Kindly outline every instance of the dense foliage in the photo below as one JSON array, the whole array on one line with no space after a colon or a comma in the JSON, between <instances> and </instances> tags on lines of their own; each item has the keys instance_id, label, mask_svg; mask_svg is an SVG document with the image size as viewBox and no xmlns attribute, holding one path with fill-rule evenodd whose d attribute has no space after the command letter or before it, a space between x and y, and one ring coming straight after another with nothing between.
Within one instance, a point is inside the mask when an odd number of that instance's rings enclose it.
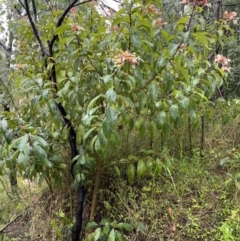
<instances>
[{"instance_id":1,"label":"dense foliage","mask_svg":"<svg viewBox=\"0 0 240 241\"><path fill-rule=\"evenodd\" d=\"M124 1L117 12L102 3L93 1L80 2L76 0L68 5L63 1L52 2L26 1L7 5L9 37L11 48L1 44L8 54L4 61L10 64L3 67L8 69L7 80L2 78L4 98L3 106L10 106L2 110L0 124L0 174L13 173L12 180L18 174L25 178L36 181L40 184L46 181L51 191L69 181L78 191L78 203L83 201L85 187L93 190L88 230L92 231L85 240L122 240L121 230L132 231L131 225L125 222L110 224L105 219L100 223L101 229L95 221L99 184L104 177L103 169L113 167L117 178L124 174L131 186L137 179L149 176L156 178L164 171L171 174L172 166L168 151L169 145L167 141L174 131L188 126L188 138L189 154L193 154L192 135L193 128L202 127L202 138L200 148L203 153L205 118L212 119L216 109L221 110L223 119L226 123L230 115L223 97L222 87L228 81L231 74L231 60L226 56L229 44L235 41L233 29L237 23L237 14L229 10L221 14L221 1L211 5L204 0L197 0L174 3L175 9L182 9L182 13L174 14L174 10L169 11L169 1ZM80 240L78 231L82 230L78 212L76 220L67 220L69 231L73 230L72 241ZM237 116L239 112L238 101L234 103L233 116ZM125 165L126 173L120 166Z\"/></svg>"}]
</instances>

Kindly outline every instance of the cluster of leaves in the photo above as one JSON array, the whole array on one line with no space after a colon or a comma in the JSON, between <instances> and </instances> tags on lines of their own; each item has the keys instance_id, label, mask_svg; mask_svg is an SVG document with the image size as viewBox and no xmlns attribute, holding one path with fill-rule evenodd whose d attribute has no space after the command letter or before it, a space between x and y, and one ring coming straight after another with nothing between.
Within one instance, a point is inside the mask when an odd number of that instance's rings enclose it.
<instances>
[{"instance_id":1,"label":"cluster of leaves","mask_svg":"<svg viewBox=\"0 0 240 241\"><path fill-rule=\"evenodd\" d=\"M86 228L86 230L91 230L95 229L95 231L88 235L86 239L86 241L96 240L101 240L118 241L122 241L123 239L121 232L122 230L129 231L127 232L132 231L132 227L130 224L126 223L122 223L111 222L111 221L107 219L103 219L100 223L99 226L97 223L93 222L89 223Z\"/></svg>"},{"instance_id":2,"label":"cluster of leaves","mask_svg":"<svg viewBox=\"0 0 240 241\"><path fill-rule=\"evenodd\" d=\"M41 131L50 131L50 138L61 136L66 139L68 130L61 132L61 119L54 105L54 101L61 103L68 112L68 118L72 121L77 132L77 141L79 146L91 153L95 150L104 160L108 159L109 147L113 153L123 140L119 131L119 126L128 131L136 130L142 138L149 132L153 139L156 131L162 132L163 136L167 136L171 129L180 126L189 117L193 124L199 123L201 115L209 109L209 99L214 95L216 88L220 86L227 74L217 65L213 65L209 57L214 51L216 44L226 42L224 31L230 27L222 22L217 29L214 25L207 26L204 19L199 12L201 8L197 7L192 16L185 15L175 23L174 29L171 33L165 30L166 23L160 17L162 8L161 3L153 2L143 5L139 1L125 2L122 8L108 20L99 14L92 5L81 5L72 10L61 26L55 29L54 19L60 14L60 9L53 12L45 12L39 20L41 36L44 42L50 39L53 31L58 37L54 58L58 82L57 86L58 92L54 94L53 87L48 74L54 63L41 56L30 27L24 17L17 23L22 36L18 36L19 45L18 54L16 60L18 69L12 74L11 79L18 88L24 86L24 92L28 98L20 106L23 118L34 128L41 126ZM50 148L45 149L38 145L45 158L41 158L51 167L52 163L48 162L47 153ZM191 29L190 22L194 19L200 22ZM26 46L26 38L30 48ZM44 123L49 123L44 129ZM17 153L23 155L19 149ZM82 161L81 166L86 163Z\"/></svg>"}]
</instances>

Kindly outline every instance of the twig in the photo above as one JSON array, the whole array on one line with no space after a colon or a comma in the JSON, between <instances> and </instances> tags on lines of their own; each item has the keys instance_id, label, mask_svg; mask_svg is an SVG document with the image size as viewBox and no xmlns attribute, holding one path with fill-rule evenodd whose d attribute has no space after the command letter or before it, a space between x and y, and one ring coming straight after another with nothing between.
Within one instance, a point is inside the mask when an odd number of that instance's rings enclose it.
<instances>
[{"instance_id":1,"label":"twig","mask_svg":"<svg viewBox=\"0 0 240 241\"><path fill-rule=\"evenodd\" d=\"M6 46L1 40L0 42L0 46L2 46L3 47L5 51L10 52L11 51L11 47Z\"/></svg>"},{"instance_id":2,"label":"twig","mask_svg":"<svg viewBox=\"0 0 240 241\"><path fill-rule=\"evenodd\" d=\"M134 92L138 92L138 91L143 89L155 79L158 74L159 73L154 73L152 77L140 88L134 91Z\"/></svg>"},{"instance_id":3,"label":"twig","mask_svg":"<svg viewBox=\"0 0 240 241\"><path fill-rule=\"evenodd\" d=\"M19 2L25 10L26 10L26 9L22 1L20 0L18 0Z\"/></svg>"},{"instance_id":4,"label":"twig","mask_svg":"<svg viewBox=\"0 0 240 241\"><path fill-rule=\"evenodd\" d=\"M24 0L25 4L26 12L32 28L35 36L41 48L42 52L45 56L50 56L50 54L44 45L40 37L40 35L38 29L37 29L35 24L33 20L29 9L28 0Z\"/></svg>"},{"instance_id":5,"label":"twig","mask_svg":"<svg viewBox=\"0 0 240 241\"><path fill-rule=\"evenodd\" d=\"M75 6L77 6L90 2L95 0L87 0L82 2L81 2L74 5Z\"/></svg>"},{"instance_id":6,"label":"twig","mask_svg":"<svg viewBox=\"0 0 240 241\"><path fill-rule=\"evenodd\" d=\"M3 233L4 230L14 222L20 217L23 215L21 214L19 214L19 215L6 225L4 228L0 230L0 234Z\"/></svg>"},{"instance_id":7,"label":"twig","mask_svg":"<svg viewBox=\"0 0 240 241\"><path fill-rule=\"evenodd\" d=\"M60 27L62 23L63 22L65 17L71 9L73 6L74 8L74 6L78 0L74 0L73 2L68 5L70 6L68 6L60 17L56 26L56 27ZM49 51L52 52L52 48L54 43L56 40L58 36L58 35L55 34L52 38L49 43ZM87 1L89 2L91 0Z\"/></svg>"},{"instance_id":8,"label":"twig","mask_svg":"<svg viewBox=\"0 0 240 241\"><path fill-rule=\"evenodd\" d=\"M9 198L9 199L13 200L13 198L8 194L7 189L3 181L2 180L1 178L0 181L1 182L6 193Z\"/></svg>"}]
</instances>

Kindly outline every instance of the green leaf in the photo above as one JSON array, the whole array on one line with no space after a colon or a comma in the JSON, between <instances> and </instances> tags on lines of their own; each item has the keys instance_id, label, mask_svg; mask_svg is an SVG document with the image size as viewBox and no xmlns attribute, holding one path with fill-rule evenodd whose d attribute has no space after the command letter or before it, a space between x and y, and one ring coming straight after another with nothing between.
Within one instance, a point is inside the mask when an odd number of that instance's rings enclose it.
<instances>
[{"instance_id":1,"label":"green leaf","mask_svg":"<svg viewBox=\"0 0 240 241\"><path fill-rule=\"evenodd\" d=\"M83 125L80 124L78 127L77 131L77 135L76 139L78 144L80 144L82 140L84 135L84 130L85 132Z\"/></svg>"},{"instance_id":2,"label":"green leaf","mask_svg":"<svg viewBox=\"0 0 240 241\"><path fill-rule=\"evenodd\" d=\"M174 35L170 35L166 30L162 29L161 32L163 37L167 44L172 40L176 38L176 36Z\"/></svg>"},{"instance_id":3,"label":"green leaf","mask_svg":"<svg viewBox=\"0 0 240 241\"><path fill-rule=\"evenodd\" d=\"M62 25L57 28L56 27L55 34L56 35L61 34L65 32L66 30L70 28L69 24L64 24L66 25Z\"/></svg>"},{"instance_id":4,"label":"green leaf","mask_svg":"<svg viewBox=\"0 0 240 241\"><path fill-rule=\"evenodd\" d=\"M105 239L107 238L105 237L108 237L110 231L110 227L109 223L105 223L103 229L102 234L102 238Z\"/></svg>"},{"instance_id":5,"label":"green leaf","mask_svg":"<svg viewBox=\"0 0 240 241\"><path fill-rule=\"evenodd\" d=\"M148 32L150 36L151 37L152 37L154 33L154 29L152 24L151 23L151 22L146 19L142 18L141 17L139 23L140 23L142 28L143 26Z\"/></svg>"},{"instance_id":6,"label":"green leaf","mask_svg":"<svg viewBox=\"0 0 240 241\"><path fill-rule=\"evenodd\" d=\"M143 121L139 129L139 131L140 138L143 138L145 135L145 130L146 132L145 126Z\"/></svg>"},{"instance_id":7,"label":"green leaf","mask_svg":"<svg viewBox=\"0 0 240 241\"><path fill-rule=\"evenodd\" d=\"M91 222L87 224L86 229L86 230L90 230L95 228L99 225L98 224L94 222Z\"/></svg>"},{"instance_id":8,"label":"green leaf","mask_svg":"<svg viewBox=\"0 0 240 241\"><path fill-rule=\"evenodd\" d=\"M103 226L108 225L109 225L110 221L111 222L109 218L104 218L100 221L100 225L105 225Z\"/></svg>"},{"instance_id":9,"label":"green leaf","mask_svg":"<svg viewBox=\"0 0 240 241\"><path fill-rule=\"evenodd\" d=\"M28 142L29 138L29 136L30 135L26 134L22 137L21 137L19 145L19 147L18 147L20 151L24 151L25 147Z\"/></svg>"},{"instance_id":10,"label":"green leaf","mask_svg":"<svg viewBox=\"0 0 240 241\"><path fill-rule=\"evenodd\" d=\"M134 122L133 118L129 117L131 118L128 118L128 120L129 132L131 132L132 131L134 126Z\"/></svg>"},{"instance_id":11,"label":"green leaf","mask_svg":"<svg viewBox=\"0 0 240 241\"><path fill-rule=\"evenodd\" d=\"M102 148L106 147L107 143L107 139L105 137L103 133L103 130L101 129L98 134L98 136L99 142L102 147Z\"/></svg>"},{"instance_id":12,"label":"green leaf","mask_svg":"<svg viewBox=\"0 0 240 241\"><path fill-rule=\"evenodd\" d=\"M115 240L118 241L123 241L123 239L121 233L117 231L115 231L116 235Z\"/></svg>"},{"instance_id":13,"label":"green leaf","mask_svg":"<svg viewBox=\"0 0 240 241\"><path fill-rule=\"evenodd\" d=\"M111 102L115 102L117 96L115 91L113 91L115 90L111 88L107 90L106 95L107 99L111 104Z\"/></svg>"},{"instance_id":14,"label":"green leaf","mask_svg":"<svg viewBox=\"0 0 240 241\"><path fill-rule=\"evenodd\" d=\"M127 15L122 17L123 16L119 15L117 16L122 16L120 17L118 17L113 20L112 25L112 26L116 25L120 23L128 23L129 21L129 16Z\"/></svg>"},{"instance_id":15,"label":"green leaf","mask_svg":"<svg viewBox=\"0 0 240 241\"><path fill-rule=\"evenodd\" d=\"M161 130L162 129L166 122L166 113L163 111L161 111L158 115L156 119L156 125L157 129Z\"/></svg>"},{"instance_id":16,"label":"green leaf","mask_svg":"<svg viewBox=\"0 0 240 241\"><path fill-rule=\"evenodd\" d=\"M112 229L108 237L108 240L106 241L115 241L116 234L114 229Z\"/></svg>"},{"instance_id":17,"label":"green leaf","mask_svg":"<svg viewBox=\"0 0 240 241\"><path fill-rule=\"evenodd\" d=\"M128 167L127 170L128 181L130 185L133 184L135 175L135 168L134 164L131 163Z\"/></svg>"},{"instance_id":18,"label":"green leaf","mask_svg":"<svg viewBox=\"0 0 240 241\"><path fill-rule=\"evenodd\" d=\"M149 173L151 173L153 169L153 160L149 158L148 157L146 164L148 174Z\"/></svg>"},{"instance_id":19,"label":"green leaf","mask_svg":"<svg viewBox=\"0 0 240 241\"><path fill-rule=\"evenodd\" d=\"M178 110L178 106L176 105L172 105L169 109L170 116L172 120L176 120L179 115Z\"/></svg>"},{"instance_id":20,"label":"green leaf","mask_svg":"<svg viewBox=\"0 0 240 241\"><path fill-rule=\"evenodd\" d=\"M196 113L192 108L189 113L190 119L193 123L196 121L197 117Z\"/></svg>"},{"instance_id":21,"label":"green leaf","mask_svg":"<svg viewBox=\"0 0 240 241\"><path fill-rule=\"evenodd\" d=\"M146 175L147 173L147 168L144 161L142 160L141 159L138 163L137 168L137 173L138 177L142 177Z\"/></svg>"},{"instance_id":22,"label":"green leaf","mask_svg":"<svg viewBox=\"0 0 240 241\"><path fill-rule=\"evenodd\" d=\"M87 108L87 113L90 113L90 111L94 105L97 101L99 99L102 97L105 97L103 95L99 95L97 96L93 99L91 100Z\"/></svg>"},{"instance_id":23,"label":"green leaf","mask_svg":"<svg viewBox=\"0 0 240 241\"><path fill-rule=\"evenodd\" d=\"M134 31L136 32L131 32L130 35L131 42L132 46L136 48L140 48L141 46L141 41L139 31Z\"/></svg>"},{"instance_id":24,"label":"green leaf","mask_svg":"<svg viewBox=\"0 0 240 241\"><path fill-rule=\"evenodd\" d=\"M163 165L161 161L160 161L158 157L156 160L154 171L154 178L157 178L159 174L161 174L162 173Z\"/></svg>"},{"instance_id":25,"label":"green leaf","mask_svg":"<svg viewBox=\"0 0 240 241\"><path fill-rule=\"evenodd\" d=\"M156 65L157 69L160 70L164 68L166 64L166 59L165 58L161 56L161 57L158 58Z\"/></svg>"},{"instance_id":26,"label":"green leaf","mask_svg":"<svg viewBox=\"0 0 240 241\"><path fill-rule=\"evenodd\" d=\"M79 55L74 61L74 70L77 71L78 71L81 58Z\"/></svg>"},{"instance_id":27,"label":"green leaf","mask_svg":"<svg viewBox=\"0 0 240 241\"><path fill-rule=\"evenodd\" d=\"M165 92L171 91L174 84L174 80L175 81L173 76L172 75L169 71L164 71L164 77L163 81L164 79L164 84Z\"/></svg>"},{"instance_id":28,"label":"green leaf","mask_svg":"<svg viewBox=\"0 0 240 241\"><path fill-rule=\"evenodd\" d=\"M21 167L25 167L28 163L28 159L29 157L25 155L21 152L20 151L20 155L19 153L17 161Z\"/></svg>"},{"instance_id":29,"label":"green leaf","mask_svg":"<svg viewBox=\"0 0 240 241\"><path fill-rule=\"evenodd\" d=\"M88 137L96 128L96 126L90 129L84 134L83 141L85 142Z\"/></svg>"},{"instance_id":30,"label":"green leaf","mask_svg":"<svg viewBox=\"0 0 240 241\"><path fill-rule=\"evenodd\" d=\"M157 99L158 95L158 87L155 83L151 83L149 86L148 93L149 91L149 94L150 104L154 105Z\"/></svg>"},{"instance_id":31,"label":"green leaf","mask_svg":"<svg viewBox=\"0 0 240 241\"><path fill-rule=\"evenodd\" d=\"M189 37L190 31L185 31L181 32L182 39L184 43L187 43L187 41Z\"/></svg>"},{"instance_id":32,"label":"green leaf","mask_svg":"<svg viewBox=\"0 0 240 241\"><path fill-rule=\"evenodd\" d=\"M184 96L179 100L179 106L183 108L184 109L186 109L188 106L189 102L189 98Z\"/></svg>"},{"instance_id":33,"label":"green leaf","mask_svg":"<svg viewBox=\"0 0 240 241\"><path fill-rule=\"evenodd\" d=\"M107 121L112 124L116 122L118 116L116 110L115 111L112 107L111 108L109 104L106 109L106 113Z\"/></svg>"},{"instance_id":34,"label":"green leaf","mask_svg":"<svg viewBox=\"0 0 240 241\"><path fill-rule=\"evenodd\" d=\"M132 227L129 223L119 223L118 225L122 228L129 232L132 231L133 228Z\"/></svg>"},{"instance_id":35,"label":"green leaf","mask_svg":"<svg viewBox=\"0 0 240 241\"><path fill-rule=\"evenodd\" d=\"M226 157L220 160L220 166L224 166L230 159L229 157Z\"/></svg>"},{"instance_id":36,"label":"green leaf","mask_svg":"<svg viewBox=\"0 0 240 241\"><path fill-rule=\"evenodd\" d=\"M106 84L110 82L113 78L112 75L106 75L101 78L104 82Z\"/></svg>"},{"instance_id":37,"label":"green leaf","mask_svg":"<svg viewBox=\"0 0 240 241\"><path fill-rule=\"evenodd\" d=\"M110 139L113 131L113 125L105 118L102 125L104 136L108 139Z\"/></svg>"},{"instance_id":38,"label":"green leaf","mask_svg":"<svg viewBox=\"0 0 240 241\"><path fill-rule=\"evenodd\" d=\"M94 237L94 241L100 240L99 239L101 235L101 228L100 227L96 229L94 233L95 233Z\"/></svg>"},{"instance_id":39,"label":"green leaf","mask_svg":"<svg viewBox=\"0 0 240 241\"><path fill-rule=\"evenodd\" d=\"M3 132L5 132L7 129L8 124L6 120L4 119L3 118L0 122L0 130Z\"/></svg>"},{"instance_id":40,"label":"green leaf","mask_svg":"<svg viewBox=\"0 0 240 241\"><path fill-rule=\"evenodd\" d=\"M185 29L186 24L189 20L189 16L187 15L183 17L178 20L175 25L177 28L178 32L183 32L184 27Z\"/></svg>"},{"instance_id":41,"label":"green leaf","mask_svg":"<svg viewBox=\"0 0 240 241\"><path fill-rule=\"evenodd\" d=\"M30 146L28 142L25 146L24 151L23 150L24 155L29 156L30 152ZM20 151L20 150L19 149L19 151Z\"/></svg>"},{"instance_id":42,"label":"green leaf","mask_svg":"<svg viewBox=\"0 0 240 241\"><path fill-rule=\"evenodd\" d=\"M154 121L151 121L150 123L149 130L151 139L155 139L154 138L157 133L156 125Z\"/></svg>"},{"instance_id":43,"label":"green leaf","mask_svg":"<svg viewBox=\"0 0 240 241\"><path fill-rule=\"evenodd\" d=\"M139 106L142 110L143 107L145 107L147 101L147 97L144 91L141 91L138 96Z\"/></svg>"},{"instance_id":44,"label":"green leaf","mask_svg":"<svg viewBox=\"0 0 240 241\"><path fill-rule=\"evenodd\" d=\"M47 156L46 152L42 149L42 147L38 145L34 145L33 148L34 152L40 161L43 162L47 160Z\"/></svg>"},{"instance_id":45,"label":"green leaf","mask_svg":"<svg viewBox=\"0 0 240 241\"><path fill-rule=\"evenodd\" d=\"M136 129L140 130L140 128L144 120L143 117L139 117L135 122L135 125Z\"/></svg>"},{"instance_id":46,"label":"green leaf","mask_svg":"<svg viewBox=\"0 0 240 241\"><path fill-rule=\"evenodd\" d=\"M114 169L117 177L120 178L121 177L121 173L119 168L116 166L114 166Z\"/></svg>"},{"instance_id":47,"label":"green leaf","mask_svg":"<svg viewBox=\"0 0 240 241\"><path fill-rule=\"evenodd\" d=\"M41 146L45 148L48 147L48 143L41 137L40 136L32 135L30 133L30 137L34 143L34 141L35 141L39 143Z\"/></svg>"}]
</instances>

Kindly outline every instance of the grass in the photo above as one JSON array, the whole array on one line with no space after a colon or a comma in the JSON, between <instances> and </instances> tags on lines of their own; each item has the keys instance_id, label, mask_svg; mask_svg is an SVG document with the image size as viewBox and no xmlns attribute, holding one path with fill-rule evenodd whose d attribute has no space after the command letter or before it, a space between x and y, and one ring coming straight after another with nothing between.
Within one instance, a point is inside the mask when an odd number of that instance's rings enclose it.
<instances>
[{"instance_id":1,"label":"grass","mask_svg":"<svg viewBox=\"0 0 240 241\"><path fill-rule=\"evenodd\" d=\"M234 207L235 203L232 200L231 194L227 190L221 173L213 175L212 168L206 161L195 158L190 162L188 160L182 160L180 165L175 159L173 174L174 186L170 177L165 173L157 180L154 183L151 179L139 181L132 186L128 186L126 181L121 180L118 185L117 191L112 191L108 199L113 208L109 212L111 217L114 219L118 218L130 223L135 227L135 231L128 236L125 240L171 240L172 237L175 240L219 240L220 235L219 225ZM116 185L114 185L113 189L116 189Z\"/></svg>"}]
</instances>

